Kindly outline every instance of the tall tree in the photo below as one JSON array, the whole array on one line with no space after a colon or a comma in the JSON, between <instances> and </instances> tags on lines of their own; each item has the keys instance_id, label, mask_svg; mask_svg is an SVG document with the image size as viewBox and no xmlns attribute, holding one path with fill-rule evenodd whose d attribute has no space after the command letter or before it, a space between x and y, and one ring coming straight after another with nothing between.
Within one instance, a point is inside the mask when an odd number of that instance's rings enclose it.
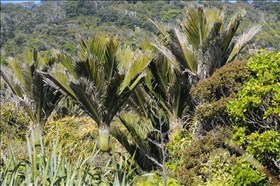
<instances>
[{"instance_id":1,"label":"tall tree","mask_svg":"<svg viewBox=\"0 0 280 186\"><path fill-rule=\"evenodd\" d=\"M48 85L44 82L43 78L38 72L38 70L48 73L49 68L53 65L55 61L54 57L47 54L42 55L35 49L27 49L25 55L24 61L19 61L13 58L8 58L9 66L11 68L5 67L0 68L0 74L6 82L18 99L23 106L30 118L33 123L33 128L35 132L35 141L40 144L40 138L43 134L44 125L53 110L61 99L62 94L52 87Z\"/></svg>"},{"instance_id":2,"label":"tall tree","mask_svg":"<svg viewBox=\"0 0 280 186\"><path fill-rule=\"evenodd\" d=\"M128 47L122 50L118 48L118 41L116 37L98 36L94 36L87 42L81 39L78 48L79 54L77 60L74 59L61 52L57 53L57 58L60 63L61 64L56 66L51 74L42 73L48 80L49 84L57 88L64 94L73 98L80 105L82 109L86 111L98 125L99 133L99 138L98 140L101 151L110 151L110 125L113 119L122 108L124 104L130 95L133 89L143 76L142 73L143 69L149 64L151 57L151 53L138 50L134 52Z\"/></svg>"},{"instance_id":3,"label":"tall tree","mask_svg":"<svg viewBox=\"0 0 280 186\"><path fill-rule=\"evenodd\" d=\"M232 62L237 55L260 29L262 27L258 25L252 27L246 32L239 36L235 37L236 32L242 20L246 13L246 11L242 10L236 13L231 19L227 26L224 20L224 15L225 9L220 11L215 8L204 8L201 6L197 7L191 6L188 10L185 19L179 23L180 28L174 27L168 27L157 22L153 22L158 29L163 39L153 45L170 60L176 70L180 73L187 73L193 78L190 78L192 84L196 85L198 80L204 79L211 76L217 68L221 67L227 63Z\"/></svg>"}]
</instances>

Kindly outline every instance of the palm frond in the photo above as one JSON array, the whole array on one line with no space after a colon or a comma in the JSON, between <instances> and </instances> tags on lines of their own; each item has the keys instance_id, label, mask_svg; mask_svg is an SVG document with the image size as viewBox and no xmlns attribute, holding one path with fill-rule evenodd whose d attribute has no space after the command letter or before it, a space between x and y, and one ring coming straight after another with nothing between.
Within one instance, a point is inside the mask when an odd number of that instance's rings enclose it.
<instances>
[{"instance_id":1,"label":"palm frond","mask_svg":"<svg viewBox=\"0 0 280 186\"><path fill-rule=\"evenodd\" d=\"M33 72L35 69L34 65L33 64L30 66L27 64L23 64L22 67L22 80L21 84L23 91L24 89L25 94L27 94L31 99L32 97L32 82Z\"/></svg>"},{"instance_id":2,"label":"palm frond","mask_svg":"<svg viewBox=\"0 0 280 186\"><path fill-rule=\"evenodd\" d=\"M117 38L110 38L107 44L106 43L105 54L105 58L103 66L104 68L104 72L106 80L110 80L115 74L117 70L116 52L117 50L118 45L118 41Z\"/></svg>"},{"instance_id":3,"label":"palm frond","mask_svg":"<svg viewBox=\"0 0 280 186\"><path fill-rule=\"evenodd\" d=\"M94 73L93 75L90 67L90 59L87 58L85 61L78 61L75 63L75 67L74 68L75 72L77 75L78 79L82 77L89 79L89 80L93 80L94 78L93 79Z\"/></svg>"},{"instance_id":4,"label":"palm frond","mask_svg":"<svg viewBox=\"0 0 280 186\"><path fill-rule=\"evenodd\" d=\"M124 148L128 151L131 156L134 155L134 160L138 163L139 167L143 170L150 171L153 169L152 162L146 157L149 156L149 149L143 148L141 149L134 144L133 143L129 143L127 138L127 134L118 128L117 127L113 127L111 131L112 135L119 141Z\"/></svg>"},{"instance_id":5,"label":"palm frond","mask_svg":"<svg viewBox=\"0 0 280 186\"><path fill-rule=\"evenodd\" d=\"M55 55L59 62L64 65L64 66L75 79L77 79L78 78L74 69L73 59L69 56L66 54L60 52L56 52Z\"/></svg>"},{"instance_id":6,"label":"palm frond","mask_svg":"<svg viewBox=\"0 0 280 186\"><path fill-rule=\"evenodd\" d=\"M205 13L205 10L201 7L196 8L192 6L192 7L189 8L188 11L186 18L180 25L183 30L186 34L187 39L188 41L192 46L195 50L199 50L202 45L202 43L204 39L207 35L209 31L209 30Z\"/></svg>"},{"instance_id":7,"label":"palm frond","mask_svg":"<svg viewBox=\"0 0 280 186\"><path fill-rule=\"evenodd\" d=\"M33 61L34 57L33 58L33 53L32 49L28 48L26 48L25 55L25 59L24 57L25 62L29 64L29 65L33 65L31 64L35 61Z\"/></svg>"},{"instance_id":8,"label":"palm frond","mask_svg":"<svg viewBox=\"0 0 280 186\"><path fill-rule=\"evenodd\" d=\"M103 109L101 104L102 104L100 96L96 90L95 92L96 87L94 86L92 82L83 77L81 77L78 82L75 83L73 82L70 83L70 87L73 91L76 96L77 100L85 111L93 118L98 125L101 125L102 123L102 109Z\"/></svg>"},{"instance_id":9,"label":"palm frond","mask_svg":"<svg viewBox=\"0 0 280 186\"><path fill-rule=\"evenodd\" d=\"M44 94L43 89L44 89L43 77L39 74L35 72L32 78L32 96L34 100L36 107L35 106L36 112L36 117L38 121L40 121L42 120L42 116L43 108L42 109L44 102Z\"/></svg>"},{"instance_id":10,"label":"palm frond","mask_svg":"<svg viewBox=\"0 0 280 186\"><path fill-rule=\"evenodd\" d=\"M16 58L8 57L7 60L9 64L9 65L12 69L15 76L19 81L20 82L22 82L22 69L21 64L17 61L14 59Z\"/></svg>"},{"instance_id":11,"label":"palm frond","mask_svg":"<svg viewBox=\"0 0 280 186\"><path fill-rule=\"evenodd\" d=\"M11 89L13 93L17 96L21 98L23 98L23 95L20 83L18 79L13 76L11 71L6 67L1 66L0 72L0 76L2 76L4 80L8 85Z\"/></svg>"},{"instance_id":12,"label":"palm frond","mask_svg":"<svg viewBox=\"0 0 280 186\"><path fill-rule=\"evenodd\" d=\"M121 122L129 132L133 138L134 141L140 148L145 146L143 142L144 142L144 138L139 133L136 129L138 127L142 127L140 126L139 126L141 121L138 121L140 122L136 124L135 121L137 121L136 119L131 117L131 114L127 113L121 113L123 114L119 115L119 118Z\"/></svg>"},{"instance_id":13,"label":"palm frond","mask_svg":"<svg viewBox=\"0 0 280 186\"><path fill-rule=\"evenodd\" d=\"M165 30L167 30L166 26L156 21L154 21L150 19L148 20L153 23L156 27L158 29L159 33L158 35L161 34L164 41L168 36L168 32Z\"/></svg>"},{"instance_id":14,"label":"palm frond","mask_svg":"<svg viewBox=\"0 0 280 186\"><path fill-rule=\"evenodd\" d=\"M175 72L176 73L176 77L172 85L170 85L169 96L170 94L170 103L172 106L172 110L171 108L172 113L173 114L168 117L173 118L179 118L183 117L184 114L186 109L188 109L187 105L191 105L190 101L190 94L189 94L191 86L188 80L188 74L185 74L184 76Z\"/></svg>"},{"instance_id":15,"label":"palm frond","mask_svg":"<svg viewBox=\"0 0 280 186\"><path fill-rule=\"evenodd\" d=\"M59 91L65 96L70 96L74 101L76 98L76 97L74 93L70 87L69 84L70 84L70 80L68 80L72 77L70 77L64 72L58 71L60 70L55 70L54 72L50 73L45 73L40 71L37 73L40 73L44 78L45 83L49 85L55 89Z\"/></svg>"},{"instance_id":16,"label":"palm frond","mask_svg":"<svg viewBox=\"0 0 280 186\"><path fill-rule=\"evenodd\" d=\"M147 96L149 96L145 91L141 85L138 85L133 91L130 97L127 102L128 105L129 103L130 108L131 108L138 113L140 113L138 114L147 118L148 116L149 106L148 102L149 103L150 98Z\"/></svg>"},{"instance_id":17,"label":"palm frond","mask_svg":"<svg viewBox=\"0 0 280 186\"><path fill-rule=\"evenodd\" d=\"M104 119L104 122L105 120L108 125L116 114L118 110L122 107L122 101L120 100L121 98L117 93L121 83L124 78L124 75L117 73L110 81L108 84L109 85L104 85L102 86L106 86L106 91L103 100L104 100L103 104L107 111L107 113Z\"/></svg>"},{"instance_id":18,"label":"palm frond","mask_svg":"<svg viewBox=\"0 0 280 186\"><path fill-rule=\"evenodd\" d=\"M230 47L232 40L243 18L246 14L246 11L244 10L240 10L242 11L237 12L231 19L227 27L223 33L222 36L222 53L219 66L220 67L227 63L226 62L231 52L232 48L233 47Z\"/></svg>"},{"instance_id":19,"label":"palm frond","mask_svg":"<svg viewBox=\"0 0 280 186\"><path fill-rule=\"evenodd\" d=\"M235 44L230 54L226 63L233 61L234 59L241 50L245 47L248 42L249 41L256 35L261 28L263 26L257 25L253 27L248 30L249 31L242 34L242 35L238 37L238 39Z\"/></svg>"},{"instance_id":20,"label":"palm frond","mask_svg":"<svg viewBox=\"0 0 280 186\"><path fill-rule=\"evenodd\" d=\"M88 48L87 44L86 43L83 39L80 39L79 43L78 48L79 59L82 60L86 60L89 55Z\"/></svg>"},{"instance_id":21,"label":"palm frond","mask_svg":"<svg viewBox=\"0 0 280 186\"><path fill-rule=\"evenodd\" d=\"M223 9L221 11L214 7L215 8L206 8L205 11L207 20L207 24L209 24L209 28L213 28L214 24L217 22L222 22L223 24L224 18L224 14L226 9L224 6ZM221 32L224 28L222 27L224 26L222 23L221 28Z\"/></svg>"},{"instance_id":22,"label":"palm frond","mask_svg":"<svg viewBox=\"0 0 280 186\"><path fill-rule=\"evenodd\" d=\"M149 64L152 58L152 53L149 51L145 52L139 51L135 54L134 59L134 60L130 62L130 64L126 72L125 77L121 85L119 90L119 94L122 93L125 88L131 86L133 83L134 85L133 79L139 81L139 79L134 79L139 76ZM134 87L129 87L132 88Z\"/></svg>"},{"instance_id":23,"label":"palm frond","mask_svg":"<svg viewBox=\"0 0 280 186\"><path fill-rule=\"evenodd\" d=\"M118 62L117 67L120 73L124 74L126 70L127 69L128 69L131 62L132 61L135 54L129 46L125 46L124 49L118 50L117 55L116 53L116 57Z\"/></svg>"},{"instance_id":24,"label":"palm frond","mask_svg":"<svg viewBox=\"0 0 280 186\"><path fill-rule=\"evenodd\" d=\"M174 68L180 72L181 70L180 65L177 61L175 56L173 54L168 48L164 46L159 44L153 44L155 43L151 44L160 52L173 64Z\"/></svg>"},{"instance_id":25,"label":"palm frond","mask_svg":"<svg viewBox=\"0 0 280 186\"><path fill-rule=\"evenodd\" d=\"M35 114L34 103L35 105L34 101L29 98L28 95L24 94L23 93L23 98L19 98L20 102L22 103L24 104L22 104L25 111L26 111L33 123L33 124L37 124L38 121L37 118L36 119L34 112Z\"/></svg>"},{"instance_id":26,"label":"palm frond","mask_svg":"<svg viewBox=\"0 0 280 186\"><path fill-rule=\"evenodd\" d=\"M54 88L48 85L44 84L43 91L43 99L44 99L42 108L43 114L42 112L43 118L41 119L45 120L49 117L52 112L56 107L59 103L62 98L63 98L62 93L58 91Z\"/></svg>"},{"instance_id":27,"label":"palm frond","mask_svg":"<svg viewBox=\"0 0 280 186\"><path fill-rule=\"evenodd\" d=\"M170 37L170 47L173 54L174 55L181 66L182 72L185 68L190 70L191 72L196 73L198 66L197 56L193 47L188 43L187 38L176 28L169 31Z\"/></svg>"},{"instance_id":28,"label":"palm frond","mask_svg":"<svg viewBox=\"0 0 280 186\"><path fill-rule=\"evenodd\" d=\"M106 47L112 38L110 38L104 35L100 35L102 36L95 36L91 37L89 42L88 45L88 53L89 51L88 57L93 58L98 61L103 62L105 57L105 51ZM116 42L115 40L114 42Z\"/></svg>"},{"instance_id":29,"label":"palm frond","mask_svg":"<svg viewBox=\"0 0 280 186\"><path fill-rule=\"evenodd\" d=\"M197 74L200 79L204 79L211 76L214 72L217 67L218 69L218 66L222 50L221 47L221 40L220 29L222 25L222 22L216 22L209 33L203 44L202 51L201 50L202 53L200 57L199 68ZM199 69L202 68L204 69Z\"/></svg>"}]
</instances>

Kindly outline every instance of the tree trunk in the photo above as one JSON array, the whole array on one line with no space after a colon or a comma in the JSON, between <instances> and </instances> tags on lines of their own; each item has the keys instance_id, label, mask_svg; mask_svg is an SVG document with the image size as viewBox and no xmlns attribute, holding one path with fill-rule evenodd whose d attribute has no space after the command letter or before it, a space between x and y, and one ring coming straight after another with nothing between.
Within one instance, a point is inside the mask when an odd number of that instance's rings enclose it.
<instances>
[{"instance_id":1,"label":"tree trunk","mask_svg":"<svg viewBox=\"0 0 280 186\"><path fill-rule=\"evenodd\" d=\"M98 126L98 144L101 151L105 152L109 152L111 150L110 135L110 129L108 125L102 125Z\"/></svg>"}]
</instances>

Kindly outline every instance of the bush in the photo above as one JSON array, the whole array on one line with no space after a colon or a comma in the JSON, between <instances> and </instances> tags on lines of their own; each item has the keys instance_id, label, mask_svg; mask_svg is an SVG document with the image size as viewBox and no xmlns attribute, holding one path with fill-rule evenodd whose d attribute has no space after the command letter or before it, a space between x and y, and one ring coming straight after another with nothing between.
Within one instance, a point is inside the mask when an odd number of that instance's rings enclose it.
<instances>
[{"instance_id":1,"label":"bush","mask_svg":"<svg viewBox=\"0 0 280 186\"><path fill-rule=\"evenodd\" d=\"M233 120L241 126L247 126L247 132L262 131L269 129L277 131L280 131L280 65L280 52L276 53L273 52L269 53L263 53L259 54L254 57L250 58L248 64L246 68L250 71L251 79L245 83L242 89L238 93L236 99L228 104L228 108L231 116Z\"/></svg>"},{"instance_id":2,"label":"bush","mask_svg":"<svg viewBox=\"0 0 280 186\"><path fill-rule=\"evenodd\" d=\"M227 103L234 98L236 94L242 87L243 83L249 79L248 71L245 67L248 61L235 61L224 66L216 71L210 78L203 80L199 81L196 87L193 87L190 92L194 100L198 106L196 110L196 117L200 124L200 129L199 133L205 135L205 132L209 131L217 126L232 126L233 124L228 115L227 108Z\"/></svg>"},{"instance_id":3,"label":"bush","mask_svg":"<svg viewBox=\"0 0 280 186\"><path fill-rule=\"evenodd\" d=\"M280 106L280 52L277 53L273 52L267 53L263 52L251 58L250 58L246 67L248 70L251 76L250 80L244 84L243 88L237 93L237 98L228 103L227 107L232 120L235 122L233 140L235 143L245 149L248 154L252 155L255 159L261 163L264 168L277 178L280 177L279 173L280 147ZM235 171L240 173L240 175L243 174L239 171Z\"/></svg>"},{"instance_id":4,"label":"bush","mask_svg":"<svg viewBox=\"0 0 280 186\"><path fill-rule=\"evenodd\" d=\"M202 184L207 181L207 177L209 177L209 172L205 170L206 165L210 163L209 161L210 157L216 156L219 157L221 156L220 152L223 151L227 153L231 152L228 150L224 142L230 139L232 134L230 128L220 128L209 132L203 137L199 139L193 141L187 146L182 155L183 162L181 166L177 168L177 170L172 173L172 177L175 177L180 180L183 184L188 185L197 185ZM227 170L219 170L223 172L220 175L220 176ZM231 165L233 161L229 159ZM225 167L224 165L220 165L218 166Z\"/></svg>"}]
</instances>

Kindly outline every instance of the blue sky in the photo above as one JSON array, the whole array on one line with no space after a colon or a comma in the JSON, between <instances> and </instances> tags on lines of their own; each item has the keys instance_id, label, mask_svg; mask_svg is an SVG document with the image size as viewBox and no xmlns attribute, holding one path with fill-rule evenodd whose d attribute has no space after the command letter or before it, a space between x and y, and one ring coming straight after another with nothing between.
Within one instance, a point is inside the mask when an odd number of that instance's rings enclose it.
<instances>
[{"instance_id":1,"label":"blue sky","mask_svg":"<svg viewBox=\"0 0 280 186\"><path fill-rule=\"evenodd\" d=\"M1 0L1 3L11 3L9 2L16 3L29 2L41 3L40 2L40 0Z\"/></svg>"}]
</instances>

